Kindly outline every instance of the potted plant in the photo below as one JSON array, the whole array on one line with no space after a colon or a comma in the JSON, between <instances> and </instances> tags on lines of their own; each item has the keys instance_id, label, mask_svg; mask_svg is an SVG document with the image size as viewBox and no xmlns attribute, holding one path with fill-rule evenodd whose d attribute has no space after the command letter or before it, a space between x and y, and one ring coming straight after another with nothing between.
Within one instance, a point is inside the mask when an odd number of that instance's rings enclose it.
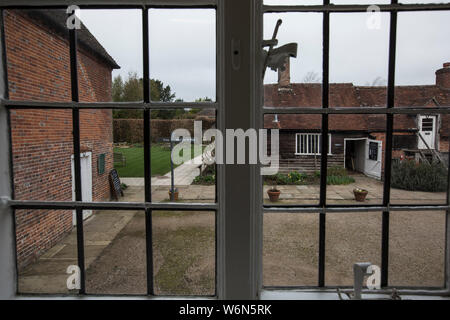
<instances>
[{"instance_id":1,"label":"potted plant","mask_svg":"<svg viewBox=\"0 0 450 320\"><path fill-rule=\"evenodd\" d=\"M368 193L368 191L364 189L359 188L355 188L353 191L353 192L355 196L355 200L360 202L364 202L366 197Z\"/></svg>"},{"instance_id":2,"label":"potted plant","mask_svg":"<svg viewBox=\"0 0 450 320\"><path fill-rule=\"evenodd\" d=\"M277 202L279 198L281 192L276 187L276 185L274 185L268 190L267 191L269 198L271 202Z\"/></svg>"},{"instance_id":3,"label":"potted plant","mask_svg":"<svg viewBox=\"0 0 450 320\"><path fill-rule=\"evenodd\" d=\"M173 201L178 201L178 198L179 192L177 188L174 188L173 191ZM169 200L172 200L172 190L169 190Z\"/></svg>"}]
</instances>

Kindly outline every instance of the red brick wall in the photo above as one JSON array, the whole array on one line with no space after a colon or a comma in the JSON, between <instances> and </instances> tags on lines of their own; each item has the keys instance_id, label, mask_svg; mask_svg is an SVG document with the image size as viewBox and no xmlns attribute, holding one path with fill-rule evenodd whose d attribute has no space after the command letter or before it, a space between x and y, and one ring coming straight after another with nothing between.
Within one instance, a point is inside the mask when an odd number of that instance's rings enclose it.
<instances>
[{"instance_id":1,"label":"red brick wall","mask_svg":"<svg viewBox=\"0 0 450 320\"><path fill-rule=\"evenodd\" d=\"M72 200L71 156L73 152L72 131L72 110L11 110L11 127L13 154L14 190L16 199L39 200ZM10 100L55 101L70 101L70 74L69 48L67 40L60 35L38 24L27 16L15 11L5 11L5 36L7 52L9 90ZM18 264L20 269L50 248L68 233L72 228L72 211L22 210L16 212L16 229ZM80 114L81 140L82 151L92 151L92 167L93 201L110 199L108 172L113 168L112 148L112 114L110 110L82 110ZM111 68L86 51L80 49L78 56L80 101L111 101ZM105 174L98 176L97 171L97 158L100 153L106 153L106 161Z\"/></svg>"}]
</instances>

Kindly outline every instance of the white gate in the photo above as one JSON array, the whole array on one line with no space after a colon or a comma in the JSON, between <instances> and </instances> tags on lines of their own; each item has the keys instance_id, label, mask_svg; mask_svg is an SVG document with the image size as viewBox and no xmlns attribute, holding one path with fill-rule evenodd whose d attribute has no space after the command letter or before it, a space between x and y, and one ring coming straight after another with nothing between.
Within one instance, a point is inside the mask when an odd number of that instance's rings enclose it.
<instances>
[{"instance_id":1,"label":"white gate","mask_svg":"<svg viewBox=\"0 0 450 320\"><path fill-rule=\"evenodd\" d=\"M83 201L92 201L92 153L90 152L80 153L81 169L82 198ZM75 202L75 188L74 165L74 156L72 155L71 159L72 181L72 198ZM83 210L83 221L92 215L92 210ZM73 214L73 225L76 226L76 212L74 209Z\"/></svg>"}]
</instances>

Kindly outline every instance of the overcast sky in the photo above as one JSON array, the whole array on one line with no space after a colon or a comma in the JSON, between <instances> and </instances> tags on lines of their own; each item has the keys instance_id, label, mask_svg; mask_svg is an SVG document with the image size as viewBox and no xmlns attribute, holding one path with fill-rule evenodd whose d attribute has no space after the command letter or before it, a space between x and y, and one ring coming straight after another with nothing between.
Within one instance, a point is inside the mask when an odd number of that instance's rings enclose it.
<instances>
[{"instance_id":1,"label":"overcast sky","mask_svg":"<svg viewBox=\"0 0 450 320\"><path fill-rule=\"evenodd\" d=\"M215 98L215 10L171 10L153 9L149 13L150 37L150 76L170 85L177 98L192 101L201 97ZM341 13L330 15L330 82L352 82L358 85L368 85L378 78L382 80L387 80L389 25L389 13L380 13L380 29L369 29L367 25L368 13ZM419 84L434 84L435 78L434 72L441 67L444 62L450 61L450 12L414 12L410 13L399 13L396 81L396 85ZM122 68L113 72L113 77L119 74L126 79L128 72L136 72L142 77L142 53L141 10L82 10L81 19L94 35ZM266 14L264 18L264 39L270 39L276 22L280 18L284 21L279 30L278 37L280 45L296 41L299 46L297 58L291 60L291 82L302 82L308 72L315 72L320 79L322 71L322 15L317 13L289 13L285 14ZM266 0L265 4L317 4L322 2L315 0ZM379 1L335 0L334 3L388 3L388 1ZM277 74L269 70L266 74L265 83L277 82Z\"/></svg>"}]
</instances>

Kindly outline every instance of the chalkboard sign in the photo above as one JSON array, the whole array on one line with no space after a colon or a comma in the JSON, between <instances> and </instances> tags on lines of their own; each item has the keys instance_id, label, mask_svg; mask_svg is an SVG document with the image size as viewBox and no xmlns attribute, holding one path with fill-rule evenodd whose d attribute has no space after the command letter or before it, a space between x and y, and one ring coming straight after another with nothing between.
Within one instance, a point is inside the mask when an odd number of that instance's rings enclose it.
<instances>
[{"instance_id":1,"label":"chalkboard sign","mask_svg":"<svg viewBox=\"0 0 450 320\"><path fill-rule=\"evenodd\" d=\"M119 196L123 196L124 195L122 190L121 187L121 183L116 169L112 169L110 172L109 178L113 196L117 201L119 198Z\"/></svg>"}]
</instances>

